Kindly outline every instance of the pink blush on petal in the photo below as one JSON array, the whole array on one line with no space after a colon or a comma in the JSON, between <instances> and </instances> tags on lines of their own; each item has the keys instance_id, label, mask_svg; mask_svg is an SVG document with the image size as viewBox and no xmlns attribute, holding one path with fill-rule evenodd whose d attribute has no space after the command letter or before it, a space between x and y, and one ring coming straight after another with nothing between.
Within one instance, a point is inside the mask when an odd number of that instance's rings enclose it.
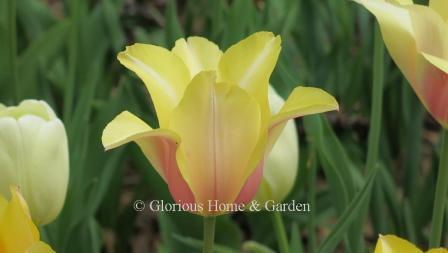
<instances>
[{"instance_id":1,"label":"pink blush on petal","mask_svg":"<svg viewBox=\"0 0 448 253\"><path fill-rule=\"evenodd\" d=\"M164 150L159 155L164 176L170 192L172 196L176 203L183 204L194 204L195 200L194 195L187 183L181 174L176 160L176 154L177 144L171 140L165 139L161 139L158 143L158 150Z\"/></svg>"},{"instance_id":2,"label":"pink blush on petal","mask_svg":"<svg viewBox=\"0 0 448 253\"><path fill-rule=\"evenodd\" d=\"M432 65L431 64L425 72L424 76L423 85L425 94L424 98L430 112L436 119L440 124L446 125L448 121L448 74L444 72Z\"/></svg>"},{"instance_id":3,"label":"pink blush on petal","mask_svg":"<svg viewBox=\"0 0 448 253\"><path fill-rule=\"evenodd\" d=\"M234 202L234 203L238 204L242 203L245 204L252 200L257 192L260 186L263 176L264 160L262 160L254 171L249 177L243 187L238 196Z\"/></svg>"}]
</instances>

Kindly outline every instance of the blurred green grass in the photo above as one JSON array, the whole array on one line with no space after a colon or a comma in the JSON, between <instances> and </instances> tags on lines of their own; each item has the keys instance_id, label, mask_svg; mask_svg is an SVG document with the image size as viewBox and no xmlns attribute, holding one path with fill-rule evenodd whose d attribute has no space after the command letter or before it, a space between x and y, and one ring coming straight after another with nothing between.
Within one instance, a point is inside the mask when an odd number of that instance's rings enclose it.
<instances>
[{"instance_id":1,"label":"blurred green grass","mask_svg":"<svg viewBox=\"0 0 448 253\"><path fill-rule=\"evenodd\" d=\"M140 80L118 63L115 55L127 45L137 42L172 47L176 38L193 35L205 36L224 49L255 31L266 30L282 35L282 52L271 82L284 98L299 84L321 87L336 96L341 105L341 112L297 120L301 139L301 156L299 177L289 199L313 202L312 213L284 213L294 253L303 246L306 252L315 252L330 234L339 252L353 252L353 242L364 240L363 253L371 250L378 233L393 233L409 239L422 246L426 246L432 206L438 156L437 149L439 128L421 107L420 103L388 55L384 57L385 88L378 169L371 200L354 209L351 201L360 194L367 181L365 166L371 104L374 21L370 14L352 2L344 0L273 0L193 1L81 0L0 0L0 102L11 105L25 98L43 99L49 102L66 124L70 145L71 169L69 191L65 208L56 222L42 229L43 237L59 252L163 252L178 253L199 252L194 246L202 233L201 218L185 213L138 213L132 209L134 199L161 199L172 201L164 183L136 147L132 145L105 153L100 142L101 130L116 114L126 109L142 117L155 128L157 122L150 99ZM251 251L255 241L277 251L271 223L267 213L237 214L218 218L217 243L225 250L240 252L245 241L253 241L244 248ZM344 229L336 222L348 210L355 219ZM361 220L357 219L363 208L369 208L368 216Z\"/></svg>"}]
</instances>

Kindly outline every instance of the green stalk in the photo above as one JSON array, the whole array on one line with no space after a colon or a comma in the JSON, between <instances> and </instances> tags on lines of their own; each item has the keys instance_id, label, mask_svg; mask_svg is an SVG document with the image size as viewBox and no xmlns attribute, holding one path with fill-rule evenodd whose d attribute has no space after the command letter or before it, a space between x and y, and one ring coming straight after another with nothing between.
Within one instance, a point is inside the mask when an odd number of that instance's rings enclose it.
<instances>
[{"instance_id":1,"label":"green stalk","mask_svg":"<svg viewBox=\"0 0 448 253\"><path fill-rule=\"evenodd\" d=\"M446 128L443 133L442 148L440 155L440 160L436 188L432 220L432 228L430 242L430 248L439 247L441 243L444 213L444 209L447 196L448 186L448 131Z\"/></svg>"},{"instance_id":2,"label":"green stalk","mask_svg":"<svg viewBox=\"0 0 448 253\"><path fill-rule=\"evenodd\" d=\"M204 217L204 225L203 244L203 253L213 253L214 242L215 232L215 227L216 219L215 215L210 217Z\"/></svg>"},{"instance_id":3,"label":"green stalk","mask_svg":"<svg viewBox=\"0 0 448 253\"><path fill-rule=\"evenodd\" d=\"M377 25L375 30L374 51L373 74L373 79L372 96L373 96L371 112L371 119L369 135L368 142L368 150L366 166L367 172L368 174L373 169L377 162L378 158L379 145L380 141L381 126L382 108L383 98L384 76L384 47L381 36L378 26Z\"/></svg>"},{"instance_id":4,"label":"green stalk","mask_svg":"<svg viewBox=\"0 0 448 253\"><path fill-rule=\"evenodd\" d=\"M407 107L410 112L406 113L405 121L404 122L406 126L414 126L407 129L406 134L405 147L406 157L404 166L406 169L404 191L405 189L405 196L410 199L410 207L418 208L419 203L417 199L418 195L419 187L415 187L419 184L419 172L421 161L421 151L422 147L421 143L423 132L423 125L425 113L424 107L422 105L407 81L403 81L403 87L402 91L405 98L407 97L408 103L406 103Z\"/></svg>"},{"instance_id":5,"label":"green stalk","mask_svg":"<svg viewBox=\"0 0 448 253\"><path fill-rule=\"evenodd\" d=\"M288 241L285 228L282 217L280 212L274 211L272 217L273 217L273 221L279 247L280 253L289 253L289 248Z\"/></svg>"},{"instance_id":6,"label":"green stalk","mask_svg":"<svg viewBox=\"0 0 448 253\"><path fill-rule=\"evenodd\" d=\"M317 171L316 152L313 146L310 150L311 151L309 162L308 160L309 165L308 172L308 182L309 186L308 195L308 199L309 203L313 210L310 215L308 222L309 243L308 248L308 252L315 252L317 247L316 234L315 227L316 229L316 216L315 212L316 200L316 183Z\"/></svg>"},{"instance_id":7,"label":"green stalk","mask_svg":"<svg viewBox=\"0 0 448 253\"><path fill-rule=\"evenodd\" d=\"M10 79L9 81L13 91L14 102L18 102L20 98L18 83L17 78L17 46L16 17L17 13L16 8L16 0L9 0L8 3L8 42L9 54L8 52L9 62Z\"/></svg>"},{"instance_id":8,"label":"green stalk","mask_svg":"<svg viewBox=\"0 0 448 253\"><path fill-rule=\"evenodd\" d=\"M371 108L370 129L368 139L368 145L366 167L366 173L369 174L377 165L379 154L379 149L381 129L382 108L383 100L384 76L384 47L380 31L378 25L375 27L374 38L374 53L373 66L372 89L372 103ZM362 230L365 218L367 215L371 196L369 195L366 199L367 203L364 205L365 207L361 214L357 224L355 224L356 234L360 235L358 239L353 240L351 244L352 248L352 252L362 252L363 244ZM374 190L378 188L374 186Z\"/></svg>"}]
</instances>

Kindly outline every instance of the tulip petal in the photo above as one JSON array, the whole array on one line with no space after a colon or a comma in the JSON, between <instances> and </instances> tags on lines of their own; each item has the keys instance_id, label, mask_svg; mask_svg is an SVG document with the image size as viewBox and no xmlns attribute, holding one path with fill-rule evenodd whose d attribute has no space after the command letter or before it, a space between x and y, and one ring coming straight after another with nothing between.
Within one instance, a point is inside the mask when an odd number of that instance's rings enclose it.
<instances>
[{"instance_id":1,"label":"tulip petal","mask_svg":"<svg viewBox=\"0 0 448 253\"><path fill-rule=\"evenodd\" d=\"M409 5L413 4L413 1L411 0L388 0L389 2L401 5Z\"/></svg>"},{"instance_id":2,"label":"tulip petal","mask_svg":"<svg viewBox=\"0 0 448 253\"><path fill-rule=\"evenodd\" d=\"M405 6L411 17L414 35L418 51L433 55L441 58L448 59L448 38L446 35L448 32L448 25L439 14L432 9L426 6L418 5Z\"/></svg>"},{"instance_id":3,"label":"tulip petal","mask_svg":"<svg viewBox=\"0 0 448 253\"><path fill-rule=\"evenodd\" d=\"M16 253L25 253L29 246L39 239L39 233L36 227L33 223L30 216L28 208L25 201L19 193L17 188L11 188L11 199L4 209L2 215L0 218L0 248L1 252Z\"/></svg>"},{"instance_id":4,"label":"tulip petal","mask_svg":"<svg viewBox=\"0 0 448 253\"><path fill-rule=\"evenodd\" d=\"M24 253L54 253L50 246L44 243L39 241L40 242L36 242Z\"/></svg>"},{"instance_id":5,"label":"tulip petal","mask_svg":"<svg viewBox=\"0 0 448 253\"><path fill-rule=\"evenodd\" d=\"M268 151L273 146L286 124L287 120L308 115L331 111L335 110L339 110L339 105L335 98L326 92L320 89L311 87L297 87L292 92L279 112L279 113L272 117L270 123L268 147Z\"/></svg>"},{"instance_id":6,"label":"tulip petal","mask_svg":"<svg viewBox=\"0 0 448 253\"><path fill-rule=\"evenodd\" d=\"M443 59L429 54L423 53L422 52L423 57L433 65L435 66L445 73L448 73L448 60Z\"/></svg>"},{"instance_id":7,"label":"tulip petal","mask_svg":"<svg viewBox=\"0 0 448 253\"><path fill-rule=\"evenodd\" d=\"M215 72L201 72L193 79L185 92L184 97L177 108L173 112L169 128L178 133L182 140L177 153L177 159L181 172L194 194L198 203L206 205L208 200L217 200L221 203L233 203L250 174L254 171L263 154L258 145L261 136L266 135L261 133L260 112L258 104L249 94L237 86L224 83L215 83ZM258 157L253 157L254 153L258 153Z\"/></svg>"},{"instance_id":8,"label":"tulip petal","mask_svg":"<svg viewBox=\"0 0 448 253\"><path fill-rule=\"evenodd\" d=\"M448 250L443 248L439 248L435 249L432 249L426 252L429 253L448 253Z\"/></svg>"},{"instance_id":9,"label":"tulip petal","mask_svg":"<svg viewBox=\"0 0 448 253\"><path fill-rule=\"evenodd\" d=\"M420 98L425 106L434 118L444 127L448 129L448 61L439 58L431 55L422 53L419 59L420 66L419 79L424 85L420 86L420 90L416 90L417 94Z\"/></svg>"},{"instance_id":10,"label":"tulip petal","mask_svg":"<svg viewBox=\"0 0 448 253\"><path fill-rule=\"evenodd\" d=\"M190 76L193 77L201 71L208 70L216 70L220 59L222 55L222 52L217 45L210 41L205 38L199 37L190 37L186 40L183 38L177 40L173 49L172 48L172 52L181 58L190 71Z\"/></svg>"},{"instance_id":11,"label":"tulip petal","mask_svg":"<svg viewBox=\"0 0 448 253\"><path fill-rule=\"evenodd\" d=\"M23 145L24 140L28 144L23 147L23 151L17 153L19 161L25 157L33 162L31 169L19 170L20 162L15 167L18 174L19 185L30 209L33 220L37 225L47 224L56 218L62 209L65 201L68 182L69 172L68 144L64 127L62 122L58 119L47 121L41 118L31 115L26 115L17 120L17 124L20 131L21 141L17 145ZM47 161L52 161L51 165ZM56 191L61 194L55 194ZM49 177L50 173L53 176Z\"/></svg>"},{"instance_id":12,"label":"tulip petal","mask_svg":"<svg viewBox=\"0 0 448 253\"><path fill-rule=\"evenodd\" d=\"M253 34L229 48L222 56L218 66L218 81L237 84L251 95L256 98L261 107L263 124L267 123L269 114L268 93L269 79L274 69L281 50L281 40L280 36L275 36L270 32L259 32Z\"/></svg>"},{"instance_id":13,"label":"tulip petal","mask_svg":"<svg viewBox=\"0 0 448 253\"><path fill-rule=\"evenodd\" d=\"M175 142L179 141L177 135L171 131L164 129L153 129L142 120L133 114L127 111L123 111L110 122L105 128L103 132L102 139L102 143L106 150L109 150L130 142L139 139L143 137L159 136L163 136L165 138L170 139Z\"/></svg>"},{"instance_id":14,"label":"tulip petal","mask_svg":"<svg viewBox=\"0 0 448 253\"><path fill-rule=\"evenodd\" d=\"M400 253L404 252L409 253L421 253L423 252L411 243L405 240L393 235L388 235L384 236L380 235L376 245L374 253Z\"/></svg>"},{"instance_id":15,"label":"tulip petal","mask_svg":"<svg viewBox=\"0 0 448 253\"><path fill-rule=\"evenodd\" d=\"M194 203L194 197L190 189L181 175L176 162L176 151L179 140L176 134L169 130L165 129L158 129L154 130L139 118L125 110L107 125L103 132L102 139L103 144L106 150L111 149L132 141L136 142L149 161L168 185L174 200L179 203Z\"/></svg>"},{"instance_id":16,"label":"tulip petal","mask_svg":"<svg viewBox=\"0 0 448 253\"><path fill-rule=\"evenodd\" d=\"M444 0L430 0L429 5L433 10L440 14L443 19L447 22L448 22L448 1Z\"/></svg>"},{"instance_id":17,"label":"tulip petal","mask_svg":"<svg viewBox=\"0 0 448 253\"><path fill-rule=\"evenodd\" d=\"M20 153L17 152L21 150L21 134L16 120L10 117L5 117L0 120L0 162L2 170L2 174L0 177L0 195L3 194L8 198L10 190L9 187L11 185L19 185L18 171L17 170L18 165L18 161L23 158L20 157Z\"/></svg>"},{"instance_id":18,"label":"tulip petal","mask_svg":"<svg viewBox=\"0 0 448 253\"><path fill-rule=\"evenodd\" d=\"M261 161L257 167L252 173L246 181L239 194L234 202L239 204L240 203L246 204L247 203L254 198L254 197L258 191L263 178L264 161Z\"/></svg>"},{"instance_id":19,"label":"tulip petal","mask_svg":"<svg viewBox=\"0 0 448 253\"><path fill-rule=\"evenodd\" d=\"M139 78L143 80L152 98L157 114L160 127L167 126L170 114L173 109L178 103L190 79L190 76L187 68L179 57L174 54L170 51L164 48L147 44L136 44L126 47L126 50L118 54L118 60L125 66L136 73Z\"/></svg>"},{"instance_id":20,"label":"tulip petal","mask_svg":"<svg viewBox=\"0 0 448 253\"><path fill-rule=\"evenodd\" d=\"M219 63L219 80L231 83L235 83L250 93L255 93L261 89L268 89L268 85L270 76L275 67L281 48L281 40L279 36L275 36L269 32L259 32L250 36L234 45L227 50L222 57Z\"/></svg>"}]
</instances>

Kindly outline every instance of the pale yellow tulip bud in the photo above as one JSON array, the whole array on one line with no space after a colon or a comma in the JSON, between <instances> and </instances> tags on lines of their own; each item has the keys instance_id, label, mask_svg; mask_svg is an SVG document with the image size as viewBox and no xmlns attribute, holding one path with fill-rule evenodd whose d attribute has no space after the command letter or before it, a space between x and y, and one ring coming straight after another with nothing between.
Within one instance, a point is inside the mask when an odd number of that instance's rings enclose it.
<instances>
[{"instance_id":1,"label":"pale yellow tulip bud","mask_svg":"<svg viewBox=\"0 0 448 253\"><path fill-rule=\"evenodd\" d=\"M18 106L6 107L0 104L0 194L9 198L10 194L9 187L13 185L18 185L29 206L34 223L41 225L49 223L57 217L63 207L66 195L69 175L68 142L64 126L47 103L43 101L31 100L25 100Z\"/></svg>"},{"instance_id":2,"label":"pale yellow tulip bud","mask_svg":"<svg viewBox=\"0 0 448 253\"><path fill-rule=\"evenodd\" d=\"M266 160L263 175L263 180L255 198L256 201L263 206L268 201L272 200L276 203L280 202L285 199L293 187L298 171L298 165L299 151L298 138L294 121L290 120L285 127L271 151ZM277 114L285 102L271 86L269 89L269 101L271 114Z\"/></svg>"}]
</instances>

